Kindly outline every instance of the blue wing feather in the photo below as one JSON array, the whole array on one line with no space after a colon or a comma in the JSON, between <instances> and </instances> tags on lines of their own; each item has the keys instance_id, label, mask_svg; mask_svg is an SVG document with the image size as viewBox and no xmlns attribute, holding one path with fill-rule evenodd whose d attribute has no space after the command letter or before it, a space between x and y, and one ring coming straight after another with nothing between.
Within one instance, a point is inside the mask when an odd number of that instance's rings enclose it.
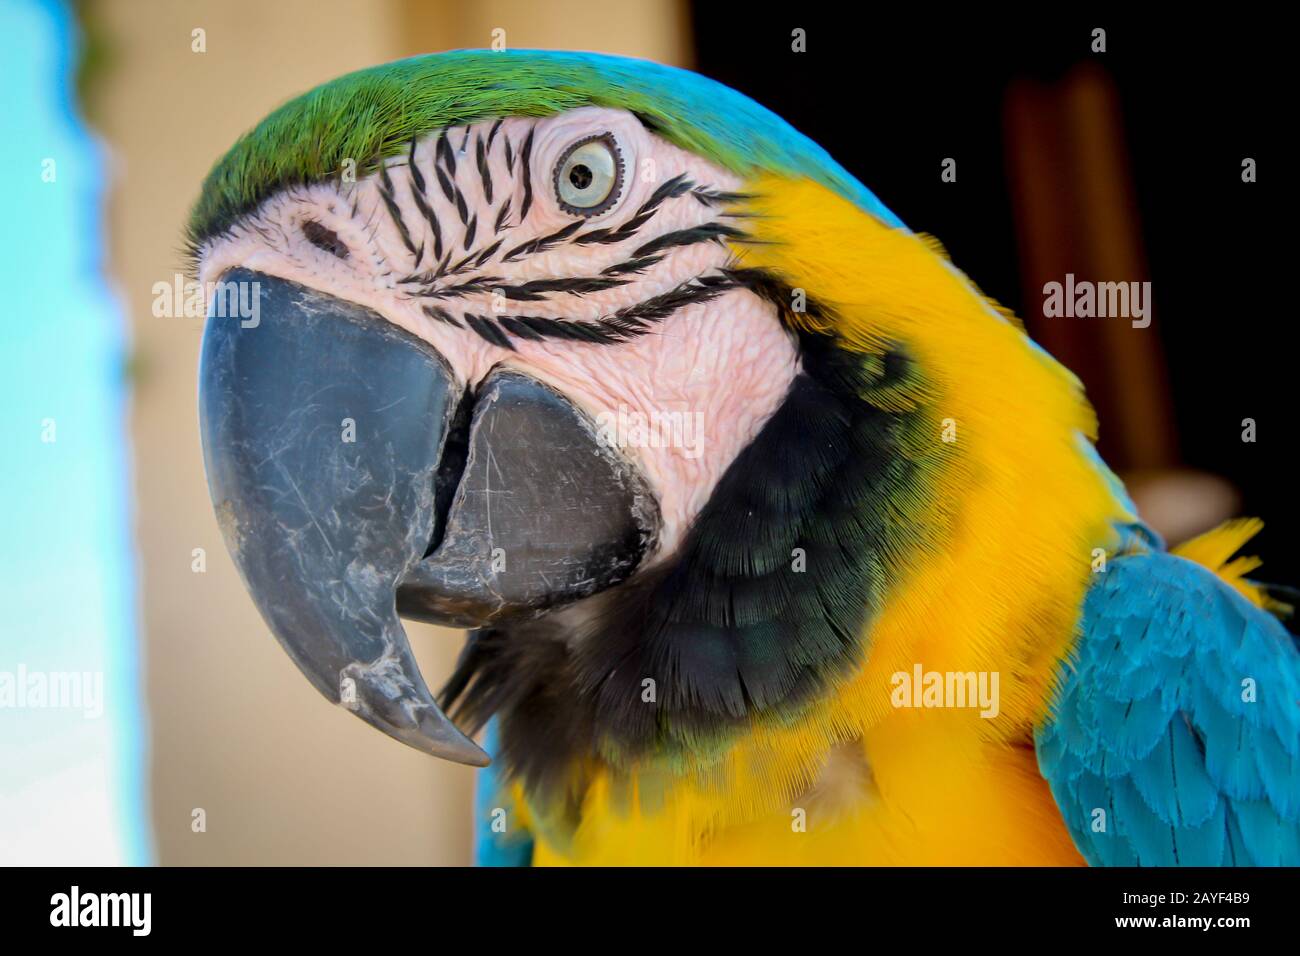
<instances>
[{"instance_id":1,"label":"blue wing feather","mask_svg":"<svg viewBox=\"0 0 1300 956\"><path fill-rule=\"evenodd\" d=\"M505 792L505 786L494 764L477 771L475 787L475 822L473 856L475 865L497 867L525 867L531 865L534 845L531 836L512 819L513 799ZM495 719L488 723L485 733L484 748L490 756L495 757L497 750L497 723ZM492 823L499 815L495 811L505 809L505 831L495 832Z\"/></svg>"},{"instance_id":2,"label":"blue wing feather","mask_svg":"<svg viewBox=\"0 0 1300 956\"><path fill-rule=\"evenodd\" d=\"M1080 638L1049 717L1035 734L1039 763L1080 853L1093 865L1300 865L1300 651L1280 623L1202 566L1159 550L1115 558L1086 595Z\"/></svg>"}]
</instances>

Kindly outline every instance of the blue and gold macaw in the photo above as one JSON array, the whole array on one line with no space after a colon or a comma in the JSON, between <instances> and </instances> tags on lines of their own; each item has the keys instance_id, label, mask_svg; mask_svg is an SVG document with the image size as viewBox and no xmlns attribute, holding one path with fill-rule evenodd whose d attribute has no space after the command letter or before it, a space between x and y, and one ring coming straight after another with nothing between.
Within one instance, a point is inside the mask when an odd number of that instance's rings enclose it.
<instances>
[{"instance_id":1,"label":"blue and gold macaw","mask_svg":"<svg viewBox=\"0 0 1300 956\"><path fill-rule=\"evenodd\" d=\"M1118 481L1093 452L1094 417L1076 380L982 295L932 241L909 230L820 147L746 97L688 71L589 53L455 51L359 71L288 102L216 163L188 229L197 277L210 285L199 403L211 493L226 542L270 628L318 690L392 736L429 753L484 766L489 758L467 735L490 723L492 766L480 772L478 858L487 864L1300 864L1300 655L1277 616L1286 610L1246 576L1256 565L1233 556L1259 526L1238 521L1171 552L1142 525ZM473 629L455 673L437 701L410 655L400 616Z\"/></svg>"}]
</instances>

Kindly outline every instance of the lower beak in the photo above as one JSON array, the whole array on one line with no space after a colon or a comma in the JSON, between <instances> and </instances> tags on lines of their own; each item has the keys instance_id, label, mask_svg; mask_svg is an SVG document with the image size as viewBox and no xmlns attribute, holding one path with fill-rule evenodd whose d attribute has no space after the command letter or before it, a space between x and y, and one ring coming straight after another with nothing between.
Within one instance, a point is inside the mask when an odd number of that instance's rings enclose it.
<instances>
[{"instance_id":1,"label":"lower beak","mask_svg":"<svg viewBox=\"0 0 1300 956\"><path fill-rule=\"evenodd\" d=\"M442 713L419 672L398 615L399 590L404 613L447 624L477 626L525 615L593 593L630 575L654 540L657 517L646 485L563 396L519 373L500 373L482 385L472 411L448 364L432 347L369 310L282 279L238 268L219 283L203 341L200 374L201 432L210 491L223 536L251 595L278 641L319 691L394 738L433 755L472 765L487 765L487 755ZM217 315L224 301L254 302L256 307L229 318ZM565 489L579 489L581 501L564 502Z\"/></svg>"}]
</instances>

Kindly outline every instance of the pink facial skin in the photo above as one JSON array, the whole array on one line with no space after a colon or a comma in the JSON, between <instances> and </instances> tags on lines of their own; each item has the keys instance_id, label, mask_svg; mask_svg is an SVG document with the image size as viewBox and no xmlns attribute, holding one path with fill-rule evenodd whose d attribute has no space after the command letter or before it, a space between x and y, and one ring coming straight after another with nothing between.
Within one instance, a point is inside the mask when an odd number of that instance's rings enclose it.
<instances>
[{"instance_id":1,"label":"pink facial skin","mask_svg":"<svg viewBox=\"0 0 1300 956\"><path fill-rule=\"evenodd\" d=\"M512 350L427 314L425 306L440 307L453 316L508 314L595 321L731 264L729 250L715 240L665 249L662 259L619 287L585 294L553 293L538 301L507 301L486 289L443 299L416 296L484 276L512 286L532 280L599 276L604 268L629 260L634 249L666 233L715 222L740 226L717 205L689 191L663 202L637 232L616 243L576 243L572 238L597 229L616 228L632 219L660 185L683 173L699 190L736 191L743 187L738 177L653 135L630 113L590 106L546 119L506 118L492 137L493 120L447 130L456 173L447 179L461 195L475 231L471 242L455 202L445 196L435 172L438 133L427 135L415 145L414 161L423 178L426 203L439 225L444 261L453 264L502 243L482 264L451 277L420 283L400 280L437 271L432 228L413 196L417 188L405 154L386 161L387 187L378 171L351 182L286 189L199 251L199 277L206 285L236 266L278 276L369 308L438 349L464 385L477 385L494 367L514 367L558 389L599 422L664 421L672 413L688 425L681 442L639 441L634 431L623 451L638 464L657 495L663 520L657 553L648 562L672 554L728 465L781 403L799 366L796 346L770 306L745 289L733 289L710 301L687 305L635 338L611 344L511 338ZM505 261L511 250L566 227L579 218L560 208L553 183L555 164L568 146L595 133L613 135L623 160L623 185L616 204L552 247ZM333 231L348 249L344 259L307 240L302 224L311 221ZM525 190L522 148L531 130L533 138L527 173L531 178L531 206L520 222ZM493 194L491 204L477 162L477 143L493 142L485 157ZM415 254L383 199L388 188ZM508 201L511 208L498 232L495 224ZM513 159L513 173L507 165L507 143Z\"/></svg>"}]
</instances>

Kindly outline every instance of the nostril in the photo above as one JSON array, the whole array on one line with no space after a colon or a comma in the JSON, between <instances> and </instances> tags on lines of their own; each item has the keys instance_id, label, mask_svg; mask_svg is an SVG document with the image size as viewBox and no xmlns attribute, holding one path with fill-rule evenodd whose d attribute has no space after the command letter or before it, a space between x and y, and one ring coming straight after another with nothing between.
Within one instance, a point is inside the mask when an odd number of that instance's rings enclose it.
<instances>
[{"instance_id":1,"label":"nostril","mask_svg":"<svg viewBox=\"0 0 1300 956\"><path fill-rule=\"evenodd\" d=\"M429 544L424 556L428 557L439 548L445 534L449 512L462 479L467 458L474 397L472 390L467 388L459 401L445 437L435 478L435 507L433 528Z\"/></svg>"}]
</instances>

